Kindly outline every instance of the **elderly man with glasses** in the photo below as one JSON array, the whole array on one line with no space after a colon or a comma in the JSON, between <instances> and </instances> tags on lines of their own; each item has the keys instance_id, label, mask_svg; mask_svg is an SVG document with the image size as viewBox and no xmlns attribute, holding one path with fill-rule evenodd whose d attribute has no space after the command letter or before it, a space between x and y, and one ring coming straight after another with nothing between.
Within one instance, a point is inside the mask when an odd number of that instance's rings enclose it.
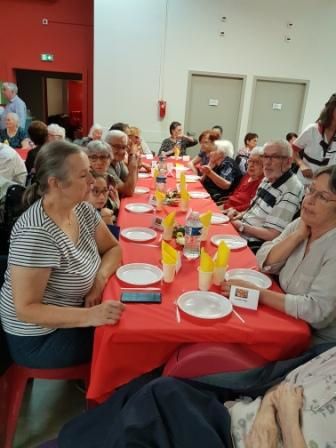
<instances>
[{"instance_id":1,"label":"elderly man with glasses","mask_svg":"<svg viewBox=\"0 0 336 448\"><path fill-rule=\"evenodd\" d=\"M124 132L117 130L112 130L107 133L104 140L112 147L112 160L108 172L115 180L117 190L121 196L131 196L134 192L138 176L138 165L139 163L137 154L132 151L128 151L128 166L125 162L125 157L127 153L128 145L128 137Z\"/></svg>"},{"instance_id":2,"label":"elderly man with glasses","mask_svg":"<svg viewBox=\"0 0 336 448\"><path fill-rule=\"evenodd\" d=\"M248 240L248 244L252 250L256 251L264 241L272 240L277 237L292 220L299 209L303 197L304 191L303 186L295 174L291 171L292 157L292 150L289 144L284 140L268 142L264 147L263 166L265 178L260 185L254 198L248 210L235 218L232 223L242 236Z\"/></svg>"}]
</instances>

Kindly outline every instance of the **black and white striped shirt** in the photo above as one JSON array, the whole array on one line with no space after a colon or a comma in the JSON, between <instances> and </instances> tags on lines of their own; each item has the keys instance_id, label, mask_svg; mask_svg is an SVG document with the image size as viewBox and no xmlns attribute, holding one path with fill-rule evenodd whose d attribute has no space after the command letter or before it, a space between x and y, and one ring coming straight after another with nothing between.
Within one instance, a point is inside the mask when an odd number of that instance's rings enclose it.
<instances>
[{"instance_id":1,"label":"black and white striped shirt","mask_svg":"<svg viewBox=\"0 0 336 448\"><path fill-rule=\"evenodd\" d=\"M244 214L242 219L242 223L257 227L273 229L281 233L284 229L293 219L300 206L304 193L304 187L298 179L296 175L289 170L285 173L276 181L272 183L265 178L263 179L249 208ZM241 235L251 241L257 240L257 238Z\"/></svg>"},{"instance_id":2,"label":"black and white striped shirt","mask_svg":"<svg viewBox=\"0 0 336 448\"><path fill-rule=\"evenodd\" d=\"M101 261L94 236L96 228L101 220L100 216L90 204L83 202L76 206L75 211L79 225L79 238L76 244L64 233L44 211L41 200L38 200L20 217L14 227L11 235L8 266L13 265L32 268L51 268L51 272L43 298L43 303L64 307L69 306L82 307L84 298L91 288ZM21 321L17 318L13 300L10 270L8 267L5 275L5 279L0 296L0 315L3 328L6 332L14 335L31 336L43 335L53 332L54 329L46 328L33 324Z\"/></svg>"}]
</instances>

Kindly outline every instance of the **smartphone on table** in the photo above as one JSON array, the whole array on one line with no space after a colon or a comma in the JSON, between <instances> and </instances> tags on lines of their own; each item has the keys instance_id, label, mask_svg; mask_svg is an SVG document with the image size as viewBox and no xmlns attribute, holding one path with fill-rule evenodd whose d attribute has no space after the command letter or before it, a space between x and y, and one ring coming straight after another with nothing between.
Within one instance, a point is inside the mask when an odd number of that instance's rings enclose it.
<instances>
[{"instance_id":1,"label":"smartphone on table","mask_svg":"<svg viewBox=\"0 0 336 448\"><path fill-rule=\"evenodd\" d=\"M121 302L127 304L160 304L162 300L162 296L160 291L143 291L145 290L139 291L136 290L132 291L122 291L121 296Z\"/></svg>"}]
</instances>

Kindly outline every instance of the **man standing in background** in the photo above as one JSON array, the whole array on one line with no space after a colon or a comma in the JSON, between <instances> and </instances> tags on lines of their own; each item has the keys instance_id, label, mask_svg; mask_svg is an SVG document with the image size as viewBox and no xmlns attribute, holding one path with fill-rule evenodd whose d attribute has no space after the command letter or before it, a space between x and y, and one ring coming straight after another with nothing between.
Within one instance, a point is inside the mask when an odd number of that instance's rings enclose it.
<instances>
[{"instance_id":1,"label":"man standing in background","mask_svg":"<svg viewBox=\"0 0 336 448\"><path fill-rule=\"evenodd\" d=\"M8 101L1 116L1 123L0 128L5 130L5 121L8 113L12 112L16 113L19 117L19 127L25 129L26 121L26 105L24 101L17 95L18 89L16 84L9 82L5 82L2 86L2 92L4 96Z\"/></svg>"}]
</instances>

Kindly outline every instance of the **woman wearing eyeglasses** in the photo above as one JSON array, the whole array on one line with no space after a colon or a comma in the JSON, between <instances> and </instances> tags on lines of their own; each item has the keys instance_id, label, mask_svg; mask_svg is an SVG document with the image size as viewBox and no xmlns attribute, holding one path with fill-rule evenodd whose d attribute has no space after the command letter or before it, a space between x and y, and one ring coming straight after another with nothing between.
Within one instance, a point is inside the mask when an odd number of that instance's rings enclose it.
<instances>
[{"instance_id":1,"label":"woman wearing eyeglasses","mask_svg":"<svg viewBox=\"0 0 336 448\"><path fill-rule=\"evenodd\" d=\"M232 284L249 287L260 291L260 302L294 317L302 319L311 325L313 333L313 343L330 342L336 343L336 164L319 170L315 175L311 185L307 188L301 211L301 217L289 224L281 234L272 241L265 242L257 254L258 265L264 272L279 275L279 280L283 293L263 289L242 281L224 282L223 289L228 294Z\"/></svg>"},{"instance_id":2,"label":"woman wearing eyeglasses","mask_svg":"<svg viewBox=\"0 0 336 448\"><path fill-rule=\"evenodd\" d=\"M117 217L120 205L120 201L114 178L108 175L108 171L111 160L111 149L110 145L102 141L97 140L89 143L86 148L86 152L90 161L90 165L93 171L92 174L95 179L95 183L92 187L90 196L92 200L89 200L96 208L101 210L101 215L104 221L108 224L112 224ZM105 201L101 206L96 206L96 199L100 204L104 197ZM108 209L111 212L107 212Z\"/></svg>"},{"instance_id":3,"label":"woman wearing eyeglasses","mask_svg":"<svg viewBox=\"0 0 336 448\"><path fill-rule=\"evenodd\" d=\"M314 174L320 167L331 165L336 163L336 94L333 94L326 103L316 123L309 125L293 143L292 146L294 155L294 159L299 168L298 175L301 182L305 185L310 184Z\"/></svg>"}]
</instances>

